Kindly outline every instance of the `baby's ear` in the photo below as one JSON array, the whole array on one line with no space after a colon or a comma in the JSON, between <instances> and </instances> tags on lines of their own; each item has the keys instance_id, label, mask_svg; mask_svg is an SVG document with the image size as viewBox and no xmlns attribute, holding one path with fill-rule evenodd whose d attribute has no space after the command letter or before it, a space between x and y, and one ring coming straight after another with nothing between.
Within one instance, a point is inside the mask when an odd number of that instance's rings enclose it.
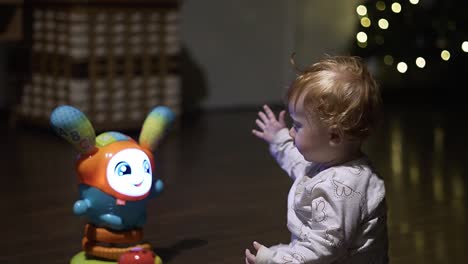
<instances>
[{"instance_id":1,"label":"baby's ear","mask_svg":"<svg viewBox=\"0 0 468 264\"><path fill-rule=\"evenodd\" d=\"M169 125L169 124L173 122L175 118L175 114L167 107L163 106L158 106L151 111L148 115L143 124L141 133L139 138L139 142L142 147L149 149L154 152L160 140L163 136L165 131Z\"/></svg>"},{"instance_id":2,"label":"baby's ear","mask_svg":"<svg viewBox=\"0 0 468 264\"><path fill-rule=\"evenodd\" d=\"M343 134L342 130L337 127L336 125L332 125L328 130L329 134L329 144L332 146L336 146L342 143L344 135Z\"/></svg>"},{"instance_id":3,"label":"baby's ear","mask_svg":"<svg viewBox=\"0 0 468 264\"><path fill-rule=\"evenodd\" d=\"M79 151L83 154L88 154L94 152L96 149L95 143L96 141L96 137L94 129L87 117L79 110L71 106L66 105L62 105L53 110L50 117L50 124L55 132L70 143Z\"/></svg>"}]
</instances>

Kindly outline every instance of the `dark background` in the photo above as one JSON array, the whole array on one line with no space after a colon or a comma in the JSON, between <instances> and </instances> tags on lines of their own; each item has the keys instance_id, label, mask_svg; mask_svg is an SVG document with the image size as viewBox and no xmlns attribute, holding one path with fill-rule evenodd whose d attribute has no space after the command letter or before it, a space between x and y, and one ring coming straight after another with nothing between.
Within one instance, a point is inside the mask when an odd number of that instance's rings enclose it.
<instances>
[{"instance_id":1,"label":"dark background","mask_svg":"<svg viewBox=\"0 0 468 264\"><path fill-rule=\"evenodd\" d=\"M376 7L378 1L365 2L371 22L384 17L390 21L390 28L383 33L374 24L369 28L362 27L356 11L357 3L337 1L316 2L298 1L291 12L282 8L285 3L276 1L240 1L237 6L216 5L213 1L187 2L181 6L183 48L180 55L180 73L183 79L183 111L155 154L157 166L155 176L163 179L167 187L162 196L150 202L145 237L165 263L244 263L244 250L255 240L268 245L288 242L289 236L286 226L286 198L291 182L269 155L267 145L250 134L262 103L270 103L277 112L283 108L282 92L292 73L288 62L292 50L298 51L299 64L308 64L325 53L359 55L366 59L381 85L385 109L382 127L364 146L386 183L389 214L390 263L464 263L468 245L466 241L468 162L465 90L466 56L459 46L466 37L466 3L462 1L420 1L416 6L401 0L402 11L398 16L390 11L392 2L383 0L387 8L380 12ZM65 263L80 250L85 220L73 215L72 206L78 198L77 180L74 171L75 150L45 126L37 126L17 118L15 109L21 101L23 84L29 79L31 2L0 8L0 23L6 23L14 8L21 7L24 13L21 37L5 40L1 43L0 94L0 135L2 139L0 157L0 212L0 224L4 229L0 245L0 263ZM239 50L223 45L234 38L264 34L269 29L286 45L279 47L268 46L268 41L278 43L278 39L240 39ZM406 73L397 72L395 64L385 65L382 57L390 53L396 62L405 61L409 65ZM368 33L367 48L357 47L355 35L360 31ZM423 70L413 64L416 56L424 56L427 64ZM279 30L261 26L274 16ZM440 52L443 48L451 51L451 60L440 60ZM121 131L135 138L139 136L139 128ZM232 63L242 63L245 54L249 66L226 67ZM265 63L262 59L268 56L277 58L278 64ZM373 41L380 33L386 40L379 46ZM276 88L269 87L268 75L278 83ZM259 70L250 79L250 66ZM289 26L295 34L283 34ZM330 30L324 34L316 34L325 27ZM351 21L343 32L343 21ZM275 16L277 10L283 11L284 16ZM211 21L224 15L227 20ZM263 47L270 53L260 53Z\"/></svg>"}]
</instances>

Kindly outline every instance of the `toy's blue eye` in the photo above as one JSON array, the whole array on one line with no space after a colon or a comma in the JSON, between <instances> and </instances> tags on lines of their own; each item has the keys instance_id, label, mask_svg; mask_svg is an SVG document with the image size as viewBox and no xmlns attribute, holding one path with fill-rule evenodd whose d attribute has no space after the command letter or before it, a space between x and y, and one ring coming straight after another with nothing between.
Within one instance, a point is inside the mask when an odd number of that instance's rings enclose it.
<instances>
[{"instance_id":1,"label":"toy's blue eye","mask_svg":"<svg viewBox=\"0 0 468 264\"><path fill-rule=\"evenodd\" d=\"M144 170L146 173L150 173L150 163L146 160L143 161L143 166Z\"/></svg>"},{"instance_id":2,"label":"toy's blue eye","mask_svg":"<svg viewBox=\"0 0 468 264\"><path fill-rule=\"evenodd\" d=\"M130 165L126 162L125 161L121 161L116 165L115 170L114 169L116 175L121 176L132 174Z\"/></svg>"}]
</instances>

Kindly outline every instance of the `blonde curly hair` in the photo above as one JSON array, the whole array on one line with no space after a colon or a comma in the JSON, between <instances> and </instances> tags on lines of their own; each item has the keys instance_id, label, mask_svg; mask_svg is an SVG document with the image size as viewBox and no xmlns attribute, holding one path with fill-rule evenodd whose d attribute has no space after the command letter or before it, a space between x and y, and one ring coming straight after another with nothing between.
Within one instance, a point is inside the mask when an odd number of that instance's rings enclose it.
<instances>
[{"instance_id":1,"label":"blonde curly hair","mask_svg":"<svg viewBox=\"0 0 468 264\"><path fill-rule=\"evenodd\" d=\"M368 70L361 58L353 56L327 56L316 63L311 65L300 72L289 88L287 94L287 100L295 106L302 94L304 99L303 103L305 111L310 117L312 113L316 116L328 127L335 127L346 136L353 138L362 139L366 138L377 125L381 119L382 111L382 102L379 89L377 83ZM291 57L291 63L295 66L293 53Z\"/></svg>"}]
</instances>

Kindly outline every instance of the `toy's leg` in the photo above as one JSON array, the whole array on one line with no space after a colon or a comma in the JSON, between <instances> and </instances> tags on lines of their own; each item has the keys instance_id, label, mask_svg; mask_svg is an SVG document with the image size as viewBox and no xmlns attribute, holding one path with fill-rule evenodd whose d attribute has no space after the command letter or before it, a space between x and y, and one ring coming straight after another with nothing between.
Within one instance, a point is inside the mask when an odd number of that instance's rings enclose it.
<instances>
[{"instance_id":1,"label":"toy's leg","mask_svg":"<svg viewBox=\"0 0 468 264\"><path fill-rule=\"evenodd\" d=\"M140 229L125 231L116 231L94 226L95 225L87 224L85 228L85 235L82 240L82 245L83 251L76 255L72 260L72 264L116 263L121 255L136 248L152 251L151 244L143 242L143 231ZM162 264L161 260L157 255L155 258L155 263ZM104 263L102 260L96 260L92 258L104 259Z\"/></svg>"},{"instance_id":2,"label":"toy's leg","mask_svg":"<svg viewBox=\"0 0 468 264\"><path fill-rule=\"evenodd\" d=\"M143 229L137 229L126 231L111 231L107 229L103 228L98 228L88 223L85 227L85 236L88 240L92 241L96 241L108 243L124 243L128 244L141 242L143 238Z\"/></svg>"},{"instance_id":3,"label":"toy's leg","mask_svg":"<svg viewBox=\"0 0 468 264\"><path fill-rule=\"evenodd\" d=\"M117 260L120 256L122 254L136 247L144 249L151 250L151 245L147 243L137 244L133 246L127 247L115 247L98 245L95 241L89 241L85 236L82 241L85 252L89 255L100 258L112 260Z\"/></svg>"}]
</instances>

